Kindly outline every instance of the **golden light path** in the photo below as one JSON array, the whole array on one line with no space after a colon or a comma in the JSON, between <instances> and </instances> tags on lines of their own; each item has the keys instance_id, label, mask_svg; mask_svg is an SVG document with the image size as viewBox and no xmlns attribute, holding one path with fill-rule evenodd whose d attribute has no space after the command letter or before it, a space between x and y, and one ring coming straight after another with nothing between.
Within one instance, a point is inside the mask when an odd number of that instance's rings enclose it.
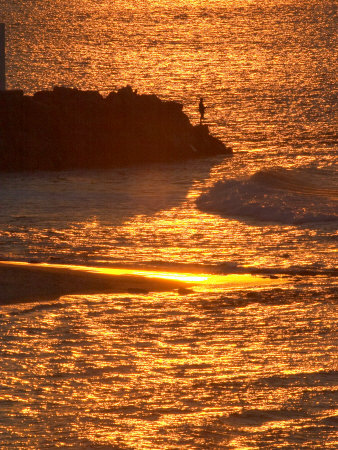
<instances>
[{"instance_id":1,"label":"golden light path","mask_svg":"<svg viewBox=\"0 0 338 450\"><path fill-rule=\"evenodd\" d=\"M272 278L248 274L231 274L221 275L201 273L185 273L162 271L133 269L129 268L94 267L74 265L39 263L17 262L0 261L0 265L3 264L17 266L22 266L41 267L53 269L66 269L72 271L77 271L116 276L137 276L152 279L172 280L173 281L184 282L191 285L200 286L203 290L207 287L211 288L214 287L242 287L259 286L281 284L285 284L285 279L270 279Z\"/></svg>"}]
</instances>

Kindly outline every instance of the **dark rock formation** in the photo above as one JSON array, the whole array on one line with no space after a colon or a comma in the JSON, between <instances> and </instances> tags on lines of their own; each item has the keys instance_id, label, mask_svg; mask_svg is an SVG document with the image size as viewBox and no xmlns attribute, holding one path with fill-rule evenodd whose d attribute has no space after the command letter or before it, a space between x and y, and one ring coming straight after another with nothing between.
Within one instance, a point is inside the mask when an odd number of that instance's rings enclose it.
<instances>
[{"instance_id":1,"label":"dark rock formation","mask_svg":"<svg viewBox=\"0 0 338 450\"><path fill-rule=\"evenodd\" d=\"M207 125L192 126L187 117L182 111L183 105L172 101L163 101L154 95L139 95L128 86L103 98L98 92L56 87L51 91L40 91L31 96L24 95L22 91L0 91L0 170L57 170L77 168L107 168L132 164L160 161L171 161L220 154L231 154L232 150L210 134Z\"/></svg>"}]
</instances>

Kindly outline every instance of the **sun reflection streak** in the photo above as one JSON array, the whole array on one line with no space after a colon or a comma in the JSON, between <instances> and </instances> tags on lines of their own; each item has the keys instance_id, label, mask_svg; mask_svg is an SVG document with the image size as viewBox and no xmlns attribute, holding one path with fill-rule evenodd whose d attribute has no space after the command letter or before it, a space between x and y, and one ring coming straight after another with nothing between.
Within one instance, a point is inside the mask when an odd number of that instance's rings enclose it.
<instances>
[{"instance_id":1,"label":"sun reflection streak","mask_svg":"<svg viewBox=\"0 0 338 450\"><path fill-rule=\"evenodd\" d=\"M56 269L66 269L72 271L78 271L116 276L137 276L152 279L158 279L184 282L188 284L197 285L203 289L203 286L212 287L240 287L247 286L268 285L285 283L285 279L273 279L266 277L248 274L227 274L223 275L202 273L181 273L164 271L144 270L127 268L97 267L74 265L40 263L14 262L0 261L0 264L9 264L15 266L26 266Z\"/></svg>"}]
</instances>

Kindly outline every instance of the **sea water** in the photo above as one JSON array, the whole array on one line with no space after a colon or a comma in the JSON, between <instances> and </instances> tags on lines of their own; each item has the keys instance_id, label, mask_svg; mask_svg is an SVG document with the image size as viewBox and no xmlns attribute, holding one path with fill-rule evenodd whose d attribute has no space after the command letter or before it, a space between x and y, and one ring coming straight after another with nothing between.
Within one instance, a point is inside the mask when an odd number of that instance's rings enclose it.
<instances>
[{"instance_id":1,"label":"sea water","mask_svg":"<svg viewBox=\"0 0 338 450\"><path fill-rule=\"evenodd\" d=\"M72 296L54 302L0 307L0 448L118 448L125 449L264 448L337 448L337 342L336 338L338 194L335 99L335 48L336 6L334 1L187 1L144 1L32 0L23 2L0 0L0 22L7 23L7 87L23 89L27 94L57 85L99 90L103 95L128 83L143 93L154 93L165 99L181 101L192 123L198 123L198 97L203 96L207 107L206 121L212 132L234 148L234 156L111 170L0 174L0 257L5 260L138 268L179 272L199 272L219 274L259 274L280 282L275 285L198 286L190 293Z\"/></svg>"}]
</instances>

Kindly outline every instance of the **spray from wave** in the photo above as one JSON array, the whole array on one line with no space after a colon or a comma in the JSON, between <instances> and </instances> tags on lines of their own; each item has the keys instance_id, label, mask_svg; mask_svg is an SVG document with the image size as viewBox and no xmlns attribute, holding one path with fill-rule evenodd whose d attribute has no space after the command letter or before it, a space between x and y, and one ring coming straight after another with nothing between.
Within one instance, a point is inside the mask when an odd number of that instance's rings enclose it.
<instances>
[{"instance_id":1,"label":"spray from wave","mask_svg":"<svg viewBox=\"0 0 338 450\"><path fill-rule=\"evenodd\" d=\"M335 180L327 179L327 175L318 171L292 170L278 168L260 170L248 178L236 179L230 179L219 181L197 199L197 206L203 211L215 213L228 217L239 219L244 218L259 222L280 223L290 225L297 225L338 221L338 184Z\"/></svg>"}]
</instances>

